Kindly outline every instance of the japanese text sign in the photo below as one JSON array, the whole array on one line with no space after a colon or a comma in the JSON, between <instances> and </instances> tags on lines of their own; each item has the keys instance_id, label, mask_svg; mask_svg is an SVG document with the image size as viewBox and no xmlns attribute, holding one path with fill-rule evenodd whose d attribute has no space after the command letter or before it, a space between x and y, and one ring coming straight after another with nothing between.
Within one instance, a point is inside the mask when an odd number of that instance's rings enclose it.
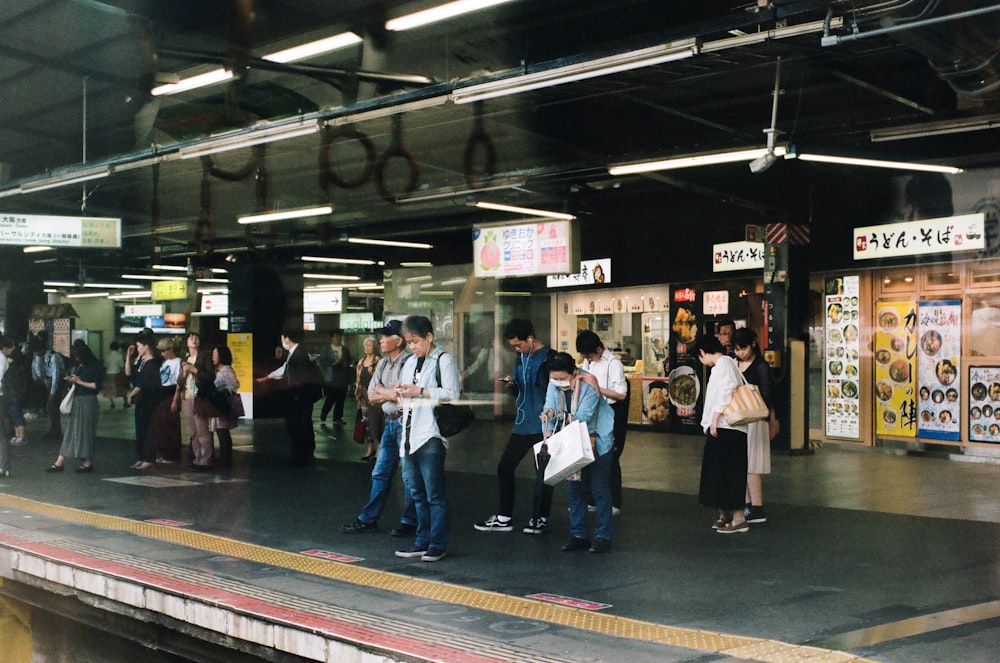
<instances>
[{"instance_id":1,"label":"japanese text sign","mask_svg":"<svg viewBox=\"0 0 1000 663\"><path fill-rule=\"evenodd\" d=\"M985 213L974 214L864 227L854 228L854 260L860 260L985 249Z\"/></svg>"}]
</instances>

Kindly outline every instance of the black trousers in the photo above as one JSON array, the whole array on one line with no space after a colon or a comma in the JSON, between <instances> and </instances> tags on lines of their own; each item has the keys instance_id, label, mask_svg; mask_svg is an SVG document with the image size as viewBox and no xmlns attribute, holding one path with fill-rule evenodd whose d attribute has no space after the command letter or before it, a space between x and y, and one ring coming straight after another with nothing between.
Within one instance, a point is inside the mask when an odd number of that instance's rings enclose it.
<instances>
[{"instance_id":1,"label":"black trousers","mask_svg":"<svg viewBox=\"0 0 1000 663\"><path fill-rule=\"evenodd\" d=\"M511 434L507 444L504 449L497 467L497 471L499 483L499 506L498 515L513 516L513 508L515 492L515 470L518 465L527 454L532 454L530 461L534 466L533 444L542 441L543 437L541 433L529 435ZM550 514L553 491L553 486L543 484L538 495L534 496L537 503L537 516L548 518Z\"/></svg>"},{"instance_id":2,"label":"black trousers","mask_svg":"<svg viewBox=\"0 0 1000 663\"><path fill-rule=\"evenodd\" d=\"M333 417L334 421L343 420L345 404L347 393L347 386L339 387L328 384L324 386L325 400L321 410L321 420L325 421L332 408L333 410Z\"/></svg>"},{"instance_id":3,"label":"black trousers","mask_svg":"<svg viewBox=\"0 0 1000 663\"><path fill-rule=\"evenodd\" d=\"M290 454L291 462L296 465L306 465L313 461L315 446L315 434L312 421L313 403L309 390L300 387L289 390L285 407L285 413L286 427L291 441Z\"/></svg>"}]
</instances>

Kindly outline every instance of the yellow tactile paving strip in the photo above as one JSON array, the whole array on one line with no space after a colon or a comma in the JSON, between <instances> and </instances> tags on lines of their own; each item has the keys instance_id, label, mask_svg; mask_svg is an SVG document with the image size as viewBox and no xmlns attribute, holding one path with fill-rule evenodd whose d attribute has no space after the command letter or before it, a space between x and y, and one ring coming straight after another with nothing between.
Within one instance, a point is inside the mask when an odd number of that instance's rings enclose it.
<instances>
[{"instance_id":1,"label":"yellow tactile paving strip","mask_svg":"<svg viewBox=\"0 0 1000 663\"><path fill-rule=\"evenodd\" d=\"M778 663L789 661L875 663L846 652L802 646L777 641L669 626L580 609L357 566L269 548L215 535L100 514L0 493L0 506L103 529L121 531L240 559L283 568L349 583L521 618L570 627L602 634L722 654L737 659Z\"/></svg>"}]
</instances>

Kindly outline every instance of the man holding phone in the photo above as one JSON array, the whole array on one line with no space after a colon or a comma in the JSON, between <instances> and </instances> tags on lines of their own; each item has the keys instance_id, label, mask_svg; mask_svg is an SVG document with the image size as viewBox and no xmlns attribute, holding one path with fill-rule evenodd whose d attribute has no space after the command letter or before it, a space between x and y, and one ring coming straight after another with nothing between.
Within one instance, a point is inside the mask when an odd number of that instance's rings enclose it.
<instances>
[{"instance_id":1,"label":"man holding phone","mask_svg":"<svg viewBox=\"0 0 1000 663\"><path fill-rule=\"evenodd\" d=\"M498 463L497 470L499 485L499 508L496 514L474 525L476 530L487 532L509 532L513 530L513 508L515 488L515 468L543 437L540 415L543 408L549 377L549 360L556 352L536 338L532 322L525 319L512 319L503 330L508 343L518 354L514 372L501 381L516 399L515 421L512 433ZM542 486L534 497L533 514L523 532L527 534L541 534L546 531L551 507L553 487L537 481Z\"/></svg>"}]
</instances>

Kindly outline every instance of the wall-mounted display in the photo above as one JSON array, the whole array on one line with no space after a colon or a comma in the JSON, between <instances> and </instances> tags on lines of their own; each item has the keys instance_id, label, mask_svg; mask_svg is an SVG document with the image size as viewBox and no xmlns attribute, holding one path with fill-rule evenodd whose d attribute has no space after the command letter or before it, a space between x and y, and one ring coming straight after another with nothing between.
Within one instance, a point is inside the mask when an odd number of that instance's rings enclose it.
<instances>
[{"instance_id":1,"label":"wall-mounted display","mask_svg":"<svg viewBox=\"0 0 1000 663\"><path fill-rule=\"evenodd\" d=\"M918 302L917 352L919 396L918 402L919 414L918 433L920 437L956 441L960 438L960 395L961 300L933 300Z\"/></svg>"},{"instance_id":2,"label":"wall-mounted display","mask_svg":"<svg viewBox=\"0 0 1000 663\"><path fill-rule=\"evenodd\" d=\"M832 437L858 439L860 435L860 298L860 278L856 276L827 279L825 286L825 372L826 434Z\"/></svg>"},{"instance_id":3,"label":"wall-mounted display","mask_svg":"<svg viewBox=\"0 0 1000 663\"><path fill-rule=\"evenodd\" d=\"M970 366L968 380L968 402L969 440L979 442L1000 443L1000 366Z\"/></svg>"},{"instance_id":4,"label":"wall-mounted display","mask_svg":"<svg viewBox=\"0 0 1000 663\"><path fill-rule=\"evenodd\" d=\"M877 434L915 437L917 432L916 364L917 352L917 302L879 302L876 307L876 316L874 354L874 370L875 424Z\"/></svg>"}]
</instances>

